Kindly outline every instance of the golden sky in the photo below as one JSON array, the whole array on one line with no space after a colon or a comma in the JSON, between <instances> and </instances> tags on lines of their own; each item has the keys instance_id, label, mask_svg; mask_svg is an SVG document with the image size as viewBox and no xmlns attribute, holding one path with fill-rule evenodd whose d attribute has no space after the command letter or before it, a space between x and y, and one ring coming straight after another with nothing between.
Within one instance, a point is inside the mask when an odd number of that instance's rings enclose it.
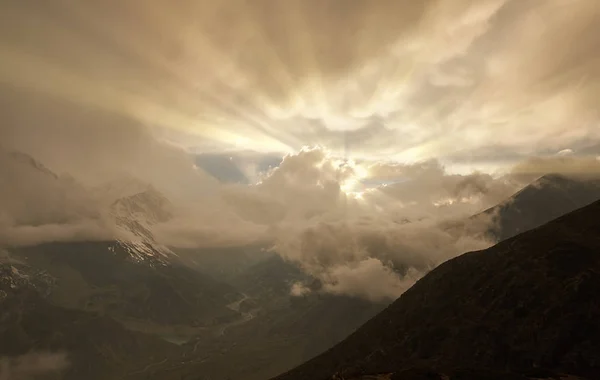
<instances>
[{"instance_id":1,"label":"golden sky","mask_svg":"<svg viewBox=\"0 0 600 380\"><path fill-rule=\"evenodd\" d=\"M576 154L600 142L600 32L600 3L596 0L252 0L206 0L52 1L10 0L0 4L0 84L7 88L34 92L135 120L169 141L195 151L248 150L285 153L296 152L304 146L322 145L338 154L357 159L412 161L435 158L467 167L492 168L529 156L546 155L569 149Z\"/></svg>"}]
</instances>

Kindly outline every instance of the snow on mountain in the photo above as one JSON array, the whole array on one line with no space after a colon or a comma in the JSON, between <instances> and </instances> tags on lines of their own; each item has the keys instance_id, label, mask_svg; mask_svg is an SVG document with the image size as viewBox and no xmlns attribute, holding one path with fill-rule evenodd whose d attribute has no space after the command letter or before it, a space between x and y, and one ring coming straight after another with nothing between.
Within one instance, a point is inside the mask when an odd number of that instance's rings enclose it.
<instances>
[{"instance_id":1,"label":"snow on mountain","mask_svg":"<svg viewBox=\"0 0 600 380\"><path fill-rule=\"evenodd\" d=\"M115 220L118 230L124 237L118 240L119 244L128 252L135 261L142 262L152 258L152 262L157 260L164 265L174 253L166 247L157 243L152 232L152 226L156 224L169 221L173 217L172 205L169 200L154 188L150 186L144 191L117 199L110 206L110 214Z\"/></svg>"},{"instance_id":2,"label":"snow on mountain","mask_svg":"<svg viewBox=\"0 0 600 380\"><path fill-rule=\"evenodd\" d=\"M27 153L7 151L0 149L0 183L9 185L0 186L0 230L0 236L11 236L13 229L49 227L56 228L81 225L90 221L107 227L106 237L115 238L116 244L111 246L111 251L126 251L135 262L146 262L152 265L159 263L165 265L173 254L168 248L157 243L151 230L153 225L171 220L173 213L173 207L167 198L149 184L132 177L125 177L92 189L86 188L71 177L56 174ZM39 238L35 240L32 244L39 244ZM13 244L9 241L0 243ZM20 240L19 245L26 244Z\"/></svg>"}]
</instances>

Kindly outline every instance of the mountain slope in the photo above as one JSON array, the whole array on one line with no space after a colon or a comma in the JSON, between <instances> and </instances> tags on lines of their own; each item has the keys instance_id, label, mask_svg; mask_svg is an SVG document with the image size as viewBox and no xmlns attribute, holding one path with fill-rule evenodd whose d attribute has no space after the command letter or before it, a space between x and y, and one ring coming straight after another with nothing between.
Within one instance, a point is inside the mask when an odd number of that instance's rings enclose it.
<instances>
[{"instance_id":1,"label":"mountain slope","mask_svg":"<svg viewBox=\"0 0 600 380\"><path fill-rule=\"evenodd\" d=\"M540 178L498 205L484 211L476 217L493 216L493 226L488 232L497 241L501 241L542 225L569 212L585 206L600 199L600 180L596 179L576 178L571 178L551 173Z\"/></svg>"},{"instance_id":2,"label":"mountain slope","mask_svg":"<svg viewBox=\"0 0 600 380\"><path fill-rule=\"evenodd\" d=\"M133 318L160 324L212 324L218 319L237 318L239 314L227 308L227 304L240 297L234 288L202 275L182 265L178 257L154 239L151 228L155 224L167 221L172 217L172 205L164 196L150 185L127 178L90 191L70 178L57 175L29 155L19 152L10 152L0 149L0 182L10 186L0 186L0 249L4 248L23 265L31 268L29 272L46 273L56 281L44 294L50 302L60 306L104 313L117 318Z\"/></svg>"},{"instance_id":3,"label":"mountain slope","mask_svg":"<svg viewBox=\"0 0 600 380\"><path fill-rule=\"evenodd\" d=\"M181 349L158 338L127 330L112 319L90 313L53 306L38 294L39 285L31 282L36 279L8 264L0 263L0 343L0 358L9 358L37 352L44 353L66 354L68 366L59 373L54 373L52 378L69 380L88 379L106 380L119 379L126 375L139 372L153 363L172 357L177 358L181 357Z\"/></svg>"},{"instance_id":4,"label":"mountain slope","mask_svg":"<svg viewBox=\"0 0 600 380\"><path fill-rule=\"evenodd\" d=\"M10 184L0 188L0 245L10 244L17 245L34 245L41 242L56 241L84 241L113 239L128 253L133 261L146 263L150 265L158 265L170 262L173 258L172 251L157 243L151 231L151 226L158 223L168 221L172 214L172 205L164 196L150 185L130 178L124 178L93 189L86 188L68 176L59 176L32 157L22 152L6 151L0 148L0 183Z\"/></svg>"},{"instance_id":5,"label":"mountain slope","mask_svg":"<svg viewBox=\"0 0 600 380\"><path fill-rule=\"evenodd\" d=\"M600 202L596 202L545 225L502 242L486 250L464 254L441 265L420 280L391 305L342 342L318 357L281 376L277 380L312 380L329 379L337 372L349 380L354 375L374 373L391 373L417 366L439 369L465 368L496 370L528 370L543 368L600 378L600 303L597 296L600 289Z\"/></svg>"},{"instance_id":6,"label":"mountain slope","mask_svg":"<svg viewBox=\"0 0 600 380\"><path fill-rule=\"evenodd\" d=\"M55 283L48 293L48 299L60 306L99 312L120 318L133 318L163 324L205 324L216 318L234 318L239 315L225 306L239 296L234 288L202 275L186 267L174 264L149 266L130 260L130 253L115 241L107 242L76 242L50 243L33 246L9 248L11 255L36 271L47 273L55 279Z\"/></svg>"},{"instance_id":7,"label":"mountain slope","mask_svg":"<svg viewBox=\"0 0 600 380\"><path fill-rule=\"evenodd\" d=\"M118 239L118 244L128 251L134 261L151 265L165 265L175 260L175 256L171 250L157 242L152 231L152 226L156 224L169 221L173 215L172 206L168 199L151 186L143 191L116 199L110 206L110 214L123 238Z\"/></svg>"}]
</instances>

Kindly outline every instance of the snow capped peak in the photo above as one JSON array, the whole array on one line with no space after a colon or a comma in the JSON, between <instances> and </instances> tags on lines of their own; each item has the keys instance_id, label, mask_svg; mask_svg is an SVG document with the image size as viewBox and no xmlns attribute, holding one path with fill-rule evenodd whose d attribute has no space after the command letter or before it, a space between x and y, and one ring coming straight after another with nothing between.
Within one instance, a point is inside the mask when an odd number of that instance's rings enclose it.
<instances>
[{"instance_id":1,"label":"snow capped peak","mask_svg":"<svg viewBox=\"0 0 600 380\"><path fill-rule=\"evenodd\" d=\"M169 249L157 243L152 232L152 226L170 220L174 212L170 201L160 192L151 185L132 177L124 177L93 189L87 188L70 177L58 176L32 157L24 153L7 151L0 148L0 183L8 183L12 185L0 188L0 227L5 229L0 231L0 235L16 236L10 232L15 229L22 231L30 226L35 233L18 240L19 244L36 244L57 238L56 230L64 234L58 237L63 240L78 239L82 233L91 240L114 240L120 252L126 252L135 261L146 261L151 264L158 262L168 262L167 258L173 254ZM19 273L15 271L10 278L17 278Z\"/></svg>"},{"instance_id":2,"label":"snow capped peak","mask_svg":"<svg viewBox=\"0 0 600 380\"><path fill-rule=\"evenodd\" d=\"M133 179L122 184L111 183L109 187L112 190L118 190L127 195L115 199L109 206L109 214L115 221L120 237L118 244L135 262L147 262L151 264L158 262L164 264L168 262L168 258L174 254L168 248L157 243L152 232L152 226L171 220L173 213L173 207L170 201L161 193L152 186ZM138 192L132 190L142 190Z\"/></svg>"}]
</instances>

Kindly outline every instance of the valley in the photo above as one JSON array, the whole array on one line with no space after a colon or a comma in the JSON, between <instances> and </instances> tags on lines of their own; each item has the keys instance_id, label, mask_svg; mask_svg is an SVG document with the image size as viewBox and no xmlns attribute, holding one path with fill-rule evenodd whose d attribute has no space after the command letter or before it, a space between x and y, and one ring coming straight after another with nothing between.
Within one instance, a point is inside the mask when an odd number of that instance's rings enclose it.
<instances>
[{"instance_id":1,"label":"valley","mask_svg":"<svg viewBox=\"0 0 600 380\"><path fill-rule=\"evenodd\" d=\"M116 330L155 342L151 352L169 352L133 361L126 355L117 360L115 348L109 346L97 352L90 352L85 360L92 360L97 355L109 355L103 360L132 362L103 374L115 379L216 379L263 380L277 375L303 363L343 341L364 323L385 310L389 302L374 302L320 291L322 284L293 263L258 246L224 250L185 250L160 246L153 239L152 224L169 217L169 203L153 189L115 201L120 228L133 231L134 240L60 242L29 246L7 247L2 259L6 289L36 293L36 302L63 312L67 322L71 313L81 313L92 320L99 318L110 320ZM493 208L469 219L445 224L443 228L456 236L470 231L470 223L490 214L497 218L494 229L481 232L499 241L504 239L494 231L525 231L550 222L556 214L572 211L600 197L600 186L595 182L582 182L558 176L546 176ZM550 199L561 207L544 215L544 207L535 202L541 199ZM300 283L312 291L300 296L290 295L292 285ZM5 291L7 299L3 304L13 309L10 292ZM563 195L565 191L579 193L578 199ZM517 239L507 241L509 249L516 249ZM71 379L79 370L76 362L75 370L64 379ZM110 343L120 345L120 338Z\"/></svg>"},{"instance_id":2,"label":"valley","mask_svg":"<svg viewBox=\"0 0 600 380\"><path fill-rule=\"evenodd\" d=\"M399 313L412 321L424 321L430 326L422 330L409 324L399 330L413 332L416 337L398 338L404 333L384 329L397 318L386 317L397 303L408 297L456 262L478 254L499 261L491 267L505 265L507 273L518 273L500 260L509 254L533 255L540 246L547 246L551 255L578 255L573 261L588 258L590 268L595 247L587 229L595 227L587 220L574 222L582 232L575 232L567 217L566 227L542 240L534 235L561 223L551 220L573 211L591 215L597 204L588 205L600 197L599 182L554 175L544 176L494 207L466 219L446 221L439 226L443 232L457 239L463 236L484 236L498 243L491 251L497 254L468 253L434 268L396 302L370 300L348 295L326 292L322 280L308 273L297 263L259 245L211 249L197 249L170 247L158 244L153 233L154 227L172 218L170 202L156 190L138 183L126 185L124 196L108 202L110 213L122 235L119 239L101 240L61 241L29 245L5 245L0 257L1 301L4 311L0 337L8 344L0 345L0 354L13 355L41 349L65 350L73 362L60 379L75 380L84 374L92 379L221 380L264 380L300 367L276 379L326 379L337 372L360 379L396 379L396 372L403 373L401 380L421 375L404 372L412 363L431 366L443 376L453 379L448 360L460 363L450 352L456 349L452 340L439 359L427 359L436 352L434 341L454 335L438 321L429 319L431 313L440 314L453 296L449 293L419 299ZM61 180L32 159L19 155L18 163L53 183ZM471 321L462 339L476 341L470 328L495 310L476 316L453 316L456 323ZM408 364L387 365L388 350L397 350ZM497 298L499 308L503 303L501 285L490 286L484 297ZM586 277L575 267L574 287L582 287ZM452 291L456 280L448 279L433 287ZM384 348L389 336L407 347ZM480 311L492 306L477 306L478 298L463 305ZM488 347L469 354L484 360L486 350L497 350ZM474 266L462 275L476 281ZM521 242L531 234L534 238L525 251ZM481 229L481 218L494 221L487 229ZM37 315L50 318L46 327L35 319ZM297 283L305 290L302 294L291 294ZM515 311L525 319L528 312L517 305ZM539 264L522 261L530 271ZM563 270L568 270L567 262L557 257ZM77 341L78 334L88 335L88 341ZM489 371L497 358L484 363ZM477 370L474 362L465 362L464 366ZM374 333L362 333L372 325L376 326ZM557 368L570 371L578 368L566 366ZM468 295L467 288L454 291ZM403 276L405 272L399 268L396 275ZM529 285L518 283L521 290ZM480 271L488 265L478 264Z\"/></svg>"}]
</instances>

